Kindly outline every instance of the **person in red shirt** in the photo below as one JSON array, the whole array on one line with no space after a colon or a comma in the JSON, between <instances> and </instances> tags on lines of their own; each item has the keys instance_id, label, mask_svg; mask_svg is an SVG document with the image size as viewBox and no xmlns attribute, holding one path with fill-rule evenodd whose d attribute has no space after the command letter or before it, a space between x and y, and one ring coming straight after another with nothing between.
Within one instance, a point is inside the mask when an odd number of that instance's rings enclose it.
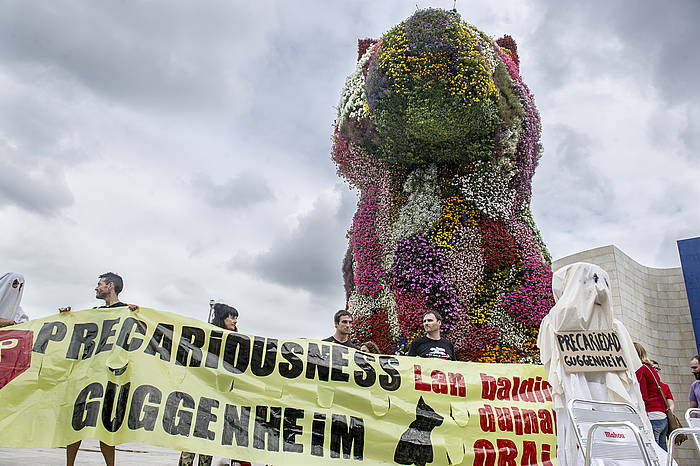
<instances>
[{"instance_id":1,"label":"person in red shirt","mask_svg":"<svg viewBox=\"0 0 700 466\"><path fill-rule=\"evenodd\" d=\"M653 367L643 346L635 341L634 345L642 362L642 366L636 371L636 376L640 386L640 390L644 401L647 414L651 422L654 438L661 448L667 451L668 424L666 401L668 400L670 410L673 411L673 399L669 386L662 382L658 373Z\"/></svg>"}]
</instances>

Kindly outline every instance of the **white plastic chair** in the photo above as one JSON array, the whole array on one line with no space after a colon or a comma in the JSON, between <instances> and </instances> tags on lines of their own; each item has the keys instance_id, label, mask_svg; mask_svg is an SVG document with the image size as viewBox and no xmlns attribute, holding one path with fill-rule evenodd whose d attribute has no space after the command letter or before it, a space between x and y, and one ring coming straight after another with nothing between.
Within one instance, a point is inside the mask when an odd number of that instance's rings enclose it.
<instances>
[{"instance_id":1,"label":"white plastic chair","mask_svg":"<svg viewBox=\"0 0 700 466\"><path fill-rule=\"evenodd\" d=\"M688 408L685 413L685 418L686 422L690 428L696 428L700 429L700 408ZM700 453L700 434L693 434L691 436L699 453Z\"/></svg>"},{"instance_id":2,"label":"white plastic chair","mask_svg":"<svg viewBox=\"0 0 700 466\"><path fill-rule=\"evenodd\" d=\"M588 400L575 399L568 402L567 409L580 448L583 453L585 466L589 466L595 460L601 460L605 463L612 461L632 461L649 466L662 466L654 448L654 440L647 435L642 418L638 412L629 404Z\"/></svg>"}]
</instances>

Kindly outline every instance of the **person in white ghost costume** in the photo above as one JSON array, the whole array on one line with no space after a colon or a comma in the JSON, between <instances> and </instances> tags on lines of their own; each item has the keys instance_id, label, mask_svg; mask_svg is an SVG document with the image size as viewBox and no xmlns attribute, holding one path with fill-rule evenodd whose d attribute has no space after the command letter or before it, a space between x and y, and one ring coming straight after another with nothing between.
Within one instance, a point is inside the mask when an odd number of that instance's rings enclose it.
<instances>
[{"instance_id":1,"label":"person in white ghost costume","mask_svg":"<svg viewBox=\"0 0 700 466\"><path fill-rule=\"evenodd\" d=\"M541 322L538 339L541 360L548 372L548 380L552 387L553 402L557 417L558 453L558 466L575 466L583 464L583 456L577 447L576 436L572 429L566 409L567 402L572 399L584 399L627 403L633 406L646 422L646 427L651 439L651 426L645 415L645 407L635 374L641 363L628 332L622 323L613 317L609 276L601 267L587 263L574 263L558 270L553 274L552 287L556 304ZM614 372L588 372L566 373L556 340L555 332L576 331L612 331L616 332L622 347L622 352L629 370ZM665 461L666 454L659 447L656 452L660 460Z\"/></svg>"},{"instance_id":2,"label":"person in white ghost costume","mask_svg":"<svg viewBox=\"0 0 700 466\"><path fill-rule=\"evenodd\" d=\"M22 309L20 304L23 292L24 284L24 279L23 275L16 273L6 273L0 277L0 327L8 326L28 321L29 319Z\"/></svg>"}]
</instances>

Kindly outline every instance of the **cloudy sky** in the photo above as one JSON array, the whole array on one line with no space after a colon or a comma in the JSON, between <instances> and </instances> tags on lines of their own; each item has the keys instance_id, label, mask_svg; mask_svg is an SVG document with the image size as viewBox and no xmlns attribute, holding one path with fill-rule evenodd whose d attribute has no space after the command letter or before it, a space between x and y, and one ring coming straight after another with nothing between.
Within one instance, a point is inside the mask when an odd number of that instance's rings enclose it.
<instances>
[{"instance_id":1,"label":"cloudy sky","mask_svg":"<svg viewBox=\"0 0 700 466\"><path fill-rule=\"evenodd\" d=\"M123 0L110 2L2 0L0 10L0 272L17 271L27 276L23 306L32 317L44 317L63 304L81 308L96 306L93 289L100 273L113 270L126 277L122 300L206 319L209 299L224 300L241 310L240 328L245 332L274 336L324 337L332 333L332 312L345 305L340 268L357 195L337 176L329 154L331 129L344 79L354 69L357 38L376 37L414 12L417 6L452 8L454 1L360 0L226 1ZM532 205L535 219L554 258L612 243L645 266L673 267L679 264L675 240L700 235L700 93L697 88L700 67L694 31L700 16L700 1L615 0L594 2L457 0L461 17L494 38L510 33L518 43L522 75L533 92L542 117L544 154L534 180Z\"/></svg>"}]
</instances>

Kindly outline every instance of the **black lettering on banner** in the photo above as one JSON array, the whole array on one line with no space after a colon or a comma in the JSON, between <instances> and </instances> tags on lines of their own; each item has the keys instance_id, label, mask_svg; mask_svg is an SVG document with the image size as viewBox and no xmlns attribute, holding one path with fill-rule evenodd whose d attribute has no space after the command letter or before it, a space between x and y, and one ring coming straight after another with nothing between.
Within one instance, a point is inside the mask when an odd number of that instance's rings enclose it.
<instances>
[{"instance_id":1,"label":"black lettering on banner","mask_svg":"<svg viewBox=\"0 0 700 466\"><path fill-rule=\"evenodd\" d=\"M349 375L343 371L343 367L347 367L349 363L346 357L348 353L348 348L341 345L332 345L332 358L331 381L347 382L349 379Z\"/></svg>"},{"instance_id":2,"label":"black lettering on banner","mask_svg":"<svg viewBox=\"0 0 700 466\"><path fill-rule=\"evenodd\" d=\"M93 427L97 426L97 421L99 414L100 403L99 399L103 396L104 392L103 386L99 383L93 382L81 390L76 399L74 406L72 417L72 427L76 432L88 426Z\"/></svg>"},{"instance_id":3,"label":"black lettering on banner","mask_svg":"<svg viewBox=\"0 0 700 466\"><path fill-rule=\"evenodd\" d=\"M612 333L611 337L612 339L612 344L614 348L617 352L621 351L621 344L618 336L617 333Z\"/></svg>"},{"instance_id":4,"label":"black lettering on banner","mask_svg":"<svg viewBox=\"0 0 700 466\"><path fill-rule=\"evenodd\" d=\"M111 432L116 432L121 426L125 416L128 397L130 387L130 383L119 386L108 380L102 408L102 421L105 429ZM119 397L115 406L115 402L117 387L119 387ZM113 411L114 415L112 416Z\"/></svg>"},{"instance_id":5,"label":"black lettering on banner","mask_svg":"<svg viewBox=\"0 0 700 466\"><path fill-rule=\"evenodd\" d=\"M134 351L140 348L144 340L141 338L134 338L129 339L133 331L144 336L146 335L147 326L145 322L128 316L124 321L121 328L116 344L129 352Z\"/></svg>"},{"instance_id":6,"label":"black lettering on banner","mask_svg":"<svg viewBox=\"0 0 700 466\"><path fill-rule=\"evenodd\" d=\"M284 342L281 347L281 355L287 362L280 362L278 366L278 370L281 376L290 379L296 378L302 374L304 368L303 361L296 354L303 355L304 351L302 346L293 342Z\"/></svg>"},{"instance_id":7,"label":"black lettering on banner","mask_svg":"<svg viewBox=\"0 0 700 466\"><path fill-rule=\"evenodd\" d=\"M235 405L226 404L224 415L224 427L221 441L222 445L233 445L233 435L235 435L237 445L243 447L248 447L248 438L250 415L251 408L247 406L240 407L240 415Z\"/></svg>"},{"instance_id":8,"label":"black lettering on banner","mask_svg":"<svg viewBox=\"0 0 700 466\"><path fill-rule=\"evenodd\" d=\"M260 377L270 375L274 370L276 362L277 352L277 339L271 338L258 337L256 336L254 340L250 364L250 367L253 374Z\"/></svg>"},{"instance_id":9,"label":"black lettering on banner","mask_svg":"<svg viewBox=\"0 0 700 466\"><path fill-rule=\"evenodd\" d=\"M296 422L300 419L304 419L304 411L300 409L290 408L285 408L284 412L283 431L283 451L286 452L303 453L303 445L295 442L297 436L303 434L303 428Z\"/></svg>"},{"instance_id":10,"label":"black lettering on banner","mask_svg":"<svg viewBox=\"0 0 700 466\"><path fill-rule=\"evenodd\" d=\"M279 445L282 407L269 407L269 419L268 416L268 406L257 406L253 435L253 447L257 449L266 449L269 451L279 451Z\"/></svg>"},{"instance_id":11,"label":"black lettering on banner","mask_svg":"<svg viewBox=\"0 0 700 466\"><path fill-rule=\"evenodd\" d=\"M177 351L176 360L176 365L187 366L189 361L189 367L198 367L201 365L202 357L202 351L205 341L205 333L203 329L197 327L183 326L180 340ZM187 357L191 355L190 359Z\"/></svg>"},{"instance_id":12,"label":"black lettering on banner","mask_svg":"<svg viewBox=\"0 0 700 466\"><path fill-rule=\"evenodd\" d=\"M74 325L72 336L66 355L66 359L78 359L81 348L84 347L81 359L85 360L91 357L95 348L95 339L98 333L98 328L97 324L90 322L86 323L78 323Z\"/></svg>"},{"instance_id":13,"label":"black lettering on banner","mask_svg":"<svg viewBox=\"0 0 700 466\"><path fill-rule=\"evenodd\" d=\"M219 359L223 338L223 331L213 330L210 333L209 342L207 350L207 354L205 360L205 367L214 369L218 368Z\"/></svg>"},{"instance_id":14,"label":"black lettering on banner","mask_svg":"<svg viewBox=\"0 0 700 466\"><path fill-rule=\"evenodd\" d=\"M346 415L333 414L331 424L330 455L333 458L339 458L341 451L344 459L349 459L352 450L353 459L358 460L363 460L364 438L364 424L361 418L350 416L350 425L348 426Z\"/></svg>"},{"instance_id":15,"label":"black lettering on banner","mask_svg":"<svg viewBox=\"0 0 700 466\"><path fill-rule=\"evenodd\" d=\"M570 336L557 334L556 336L557 338L560 350L564 351L564 346L566 346L569 350L573 351L577 350L573 349L569 343Z\"/></svg>"},{"instance_id":16,"label":"black lettering on banner","mask_svg":"<svg viewBox=\"0 0 700 466\"><path fill-rule=\"evenodd\" d=\"M168 362L170 361L172 352L172 340L174 328L173 324L162 323L158 323L154 332L144 352L146 354L154 355L159 354L161 360Z\"/></svg>"},{"instance_id":17,"label":"black lettering on banner","mask_svg":"<svg viewBox=\"0 0 700 466\"><path fill-rule=\"evenodd\" d=\"M175 391L170 394L166 401L162 423L166 433L173 435L189 436L190 431L193 418L193 413L184 409L180 409L180 403L185 408L190 410L195 407L195 403L192 397L188 394L183 392Z\"/></svg>"},{"instance_id":18,"label":"black lettering on banner","mask_svg":"<svg viewBox=\"0 0 700 466\"><path fill-rule=\"evenodd\" d=\"M356 365L362 369L354 371L354 380L357 385L364 388L371 387L376 382L376 372L373 367L369 362L374 362L375 360L374 356L359 352L356 352L354 358Z\"/></svg>"},{"instance_id":19,"label":"black lettering on banner","mask_svg":"<svg viewBox=\"0 0 700 466\"><path fill-rule=\"evenodd\" d=\"M201 397L199 401L196 417L195 426L193 434L194 437L202 438L212 440L215 438L215 433L209 429L209 424L217 421L217 416L211 410L219 407L219 403L217 400L205 397Z\"/></svg>"},{"instance_id":20,"label":"black lettering on banner","mask_svg":"<svg viewBox=\"0 0 700 466\"><path fill-rule=\"evenodd\" d=\"M32 351L37 353L44 354L46 350L49 341L56 341L54 342L62 341L67 332L67 326L63 323L59 321L52 322L47 322L43 324L38 334Z\"/></svg>"},{"instance_id":21,"label":"black lettering on banner","mask_svg":"<svg viewBox=\"0 0 700 466\"><path fill-rule=\"evenodd\" d=\"M401 377L399 371L393 367L398 366L399 362L395 357L389 356L379 356L380 367L385 371L387 375L380 375L379 380L380 386L387 391L395 391L401 386Z\"/></svg>"},{"instance_id":22,"label":"black lettering on banner","mask_svg":"<svg viewBox=\"0 0 700 466\"><path fill-rule=\"evenodd\" d=\"M162 398L162 392L156 387L149 385L141 385L134 390L129 411L127 424L130 430L137 430L142 428L147 431L154 431L159 409L157 405L161 404ZM148 397L148 402L156 405L146 405L146 397Z\"/></svg>"},{"instance_id":23,"label":"black lettering on banner","mask_svg":"<svg viewBox=\"0 0 700 466\"><path fill-rule=\"evenodd\" d=\"M312 439L311 454L315 456L324 457L324 452L325 428L326 422L326 415L321 413L314 413L314 419L312 423Z\"/></svg>"},{"instance_id":24,"label":"black lettering on banner","mask_svg":"<svg viewBox=\"0 0 700 466\"><path fill-rule=\"evenodd\" d=\"M312 380L313 380L317 371L319 380L329 381L330 345L318 345L314 343L308 343L308 354L306 372L306 378Z\"/></svg>"},{"instance_id":25,"label":"black lettering on banner","mask_svg":"<svg viewBox=\"0 0 700 466\"><path fill-rule=\"evenodd\" d=\"M249 336L234 332L227 335L226 340L223 359L224 359L223 367L228 371L234 374L239 374L243 373L247 370L249 363L251 346Z\"/></svg>"},{"instance_id":26,"label":"black lettering on banner","mask_svg":"<svg viewBox=\"0 0 700 466\"><path fill-rule=\"evenodd\" d=\"M113 343L106 341L111 337L112 337L116 334L116 330L114 328L121 318L116 319L108 319L103 321L102 326L102 330L100 338L95 351L95 354L98 354L104 351L108 351L112 349Z\"/></svg>"}]
</instances>

